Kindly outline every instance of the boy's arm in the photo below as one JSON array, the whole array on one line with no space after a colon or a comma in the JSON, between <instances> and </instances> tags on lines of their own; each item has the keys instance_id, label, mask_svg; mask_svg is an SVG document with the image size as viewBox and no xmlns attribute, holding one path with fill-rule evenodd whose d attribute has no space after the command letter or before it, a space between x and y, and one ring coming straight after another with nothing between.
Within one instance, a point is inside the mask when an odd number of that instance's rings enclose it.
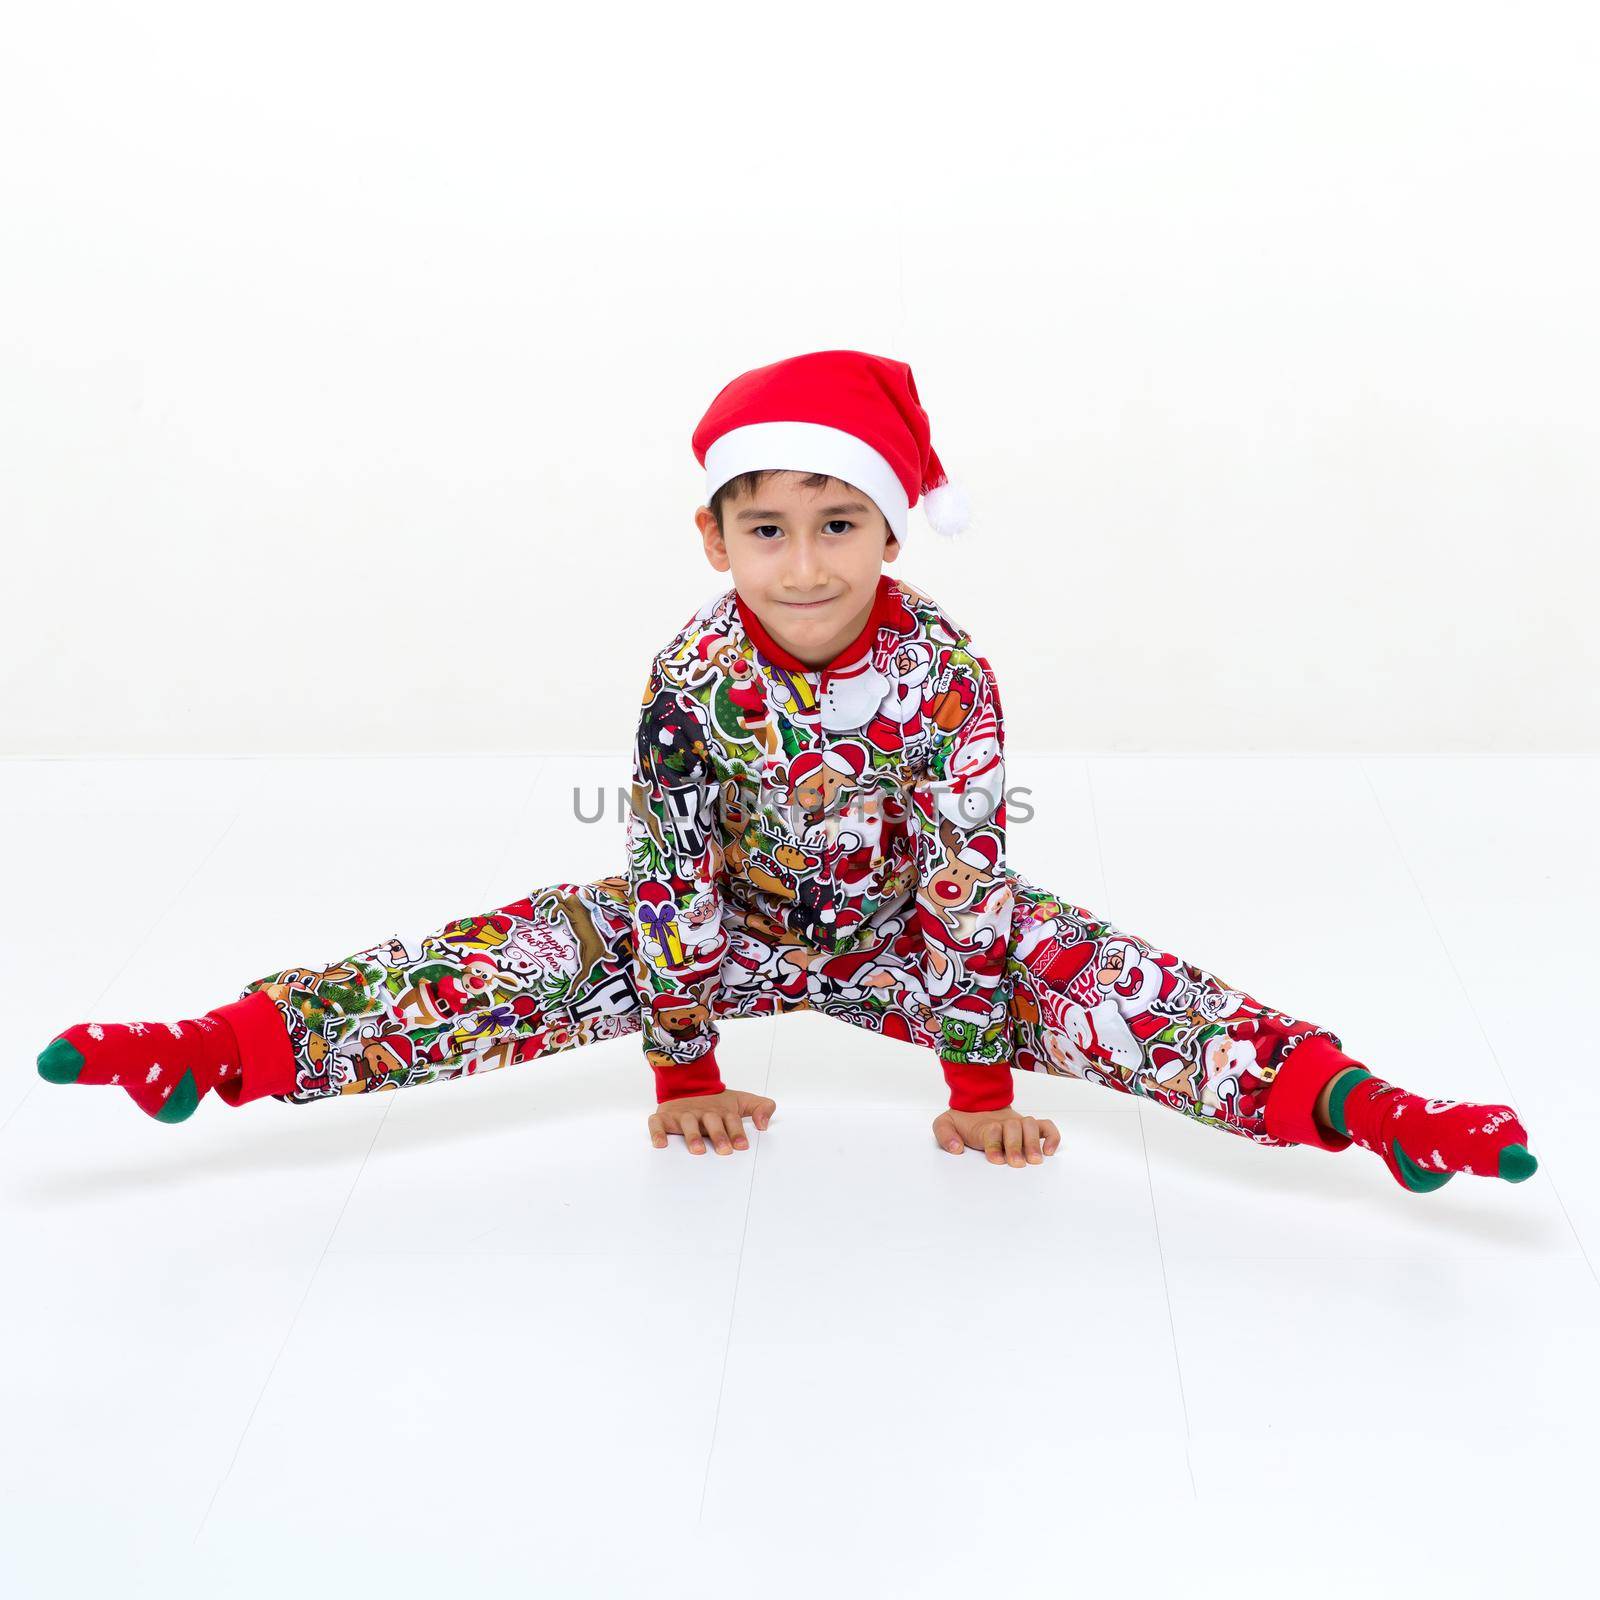
<instances>
[{"instance_id":1,"label":"boy's arm","mask_svg":"<svg viewBox=\"0 0 1600 1600\"><path fill-rule=\"evenodd\" d=\"M719 1033L712 1006L726 945L717 872L722 862L715 806L717 788L708 755L709 735L700 705L690 695L670 689L655 662L645 690L636 732L627 830L635 978L641 1001L641 1029L645 1053L654 1071L658 1103L680 1097L724 1092L715 1053Z\"/></svg>"},{"instance_id":2,"label":"boy's arm","mask_svg":"<svg viewBox=\"0 0 1600 1600\"><path fill-rule=\"evenodd\" d=\"M933 743L928 781L912 788L913 823L919 870L916 912L926 948L925 974L931 1003L939 1017L939 1055L950 1091L950 1108L965 1111L995 1110L1012 1104L1011 1069L1013 1042L1005 971L1010 940L1014 897L1005 871L1004 728L998 688L989 661L966 647L953 649L934 691L931 712L945 725L964 709L961 723Z\"/></svg>"}]
</instances>

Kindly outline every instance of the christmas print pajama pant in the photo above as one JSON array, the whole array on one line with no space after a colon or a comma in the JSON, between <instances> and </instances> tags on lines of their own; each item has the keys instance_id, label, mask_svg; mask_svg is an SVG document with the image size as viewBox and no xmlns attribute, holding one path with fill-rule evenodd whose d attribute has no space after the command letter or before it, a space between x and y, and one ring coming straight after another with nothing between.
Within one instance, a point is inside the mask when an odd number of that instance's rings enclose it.
<instances>
[{"instance_id":1,"label":"christmas print pajama pant","mask_svg":"<svg viewBox=\"0 0 1600 1600\"><path fill-rule=\"evenodd\" d=\"M273 1097L301 1104L342 1094L395 1089L480 1073L640 1031L628 881L617 875L585 883L555 883L495 910L465 917L415 938L393 937L327 966L286 968L249 984L240 999L265 992L288 1024L296 1087ZM1151 1097L1185 1116L1265 1144L1309 1143L1335 1151L1350 1141L1321 1131L1311 1111L1341 1041L1329 1030L1272 1009L1213 975L1037 887L1008 865L1015 900L1003 987L1013 1022L1014 1069L1074 1075L1117 1091ZM872 959L830 957L729 898L723 901L728 945L712 1008L719 1022L807 1009L935 1051L939 1024L929 1000L913 902L882 923L883 944ZM945 1093L936 1057L930 1054L930 1089ZM641 1050L641 1092L654 1090Z\"/></svg>"}]
</instances>

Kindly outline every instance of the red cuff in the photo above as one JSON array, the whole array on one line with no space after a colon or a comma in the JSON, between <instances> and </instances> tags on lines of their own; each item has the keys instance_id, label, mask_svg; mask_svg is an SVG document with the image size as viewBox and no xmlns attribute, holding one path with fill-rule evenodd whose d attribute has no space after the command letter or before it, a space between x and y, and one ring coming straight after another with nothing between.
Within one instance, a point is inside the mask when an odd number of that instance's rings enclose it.
<instances>
[{"instance_id":1,"label":"red cuff","mask_svg":"<svg viewBox=\"0 0 1600 1600\"><path fill-rule=\"evenodd\" d=\"M1264 1108L1265 1131L1280 1141L1311 1145L1330 1151L1342 1151L1354 1141L1349 1137L1325 1130L1317 1123L1313 1110L1326 1082L1351 1067L1365 1065L1347 1056L1327 1036L1314 1035L1294 1046L1280 1062L1278 1072L1269 1089Z\"/></svg>"},{"instance_id":2,"label":"red cuff","mask_svg":"<svg viewBox=\"0 0 1600 1600\"><path fill-rule=\"evenodd\" d=\"M1009 1063L982 1064L951 1061L941 1057L941 1064L950 1092L950 1108L967 1112L976 1112L1002 1109L1012 1104L1012 1070Z\"/></svg>"},{"instance_id":3,"label":"red cuff","mask_svg":"<svg viewBox=\"0 0 1600 1600\"><path fill-rule=\"evenodd\" d=\"M665 1067L653 1066L658 1104L677 1098L725 1093L725 1086L721 1078L713 1046L692 1062Z\"/></svg>"},{"instance_id":4,"label":"red cuff","mask_svg":"<svg viewBox=\"0 0 1600 1600\"><path fill-rule=\"evenodd\" d=\"M268 1095L292 1093L296 1085L296 1065L288 1030L275 1002L264 991L258 990L240 1000L208 1011L205 1015L219 1019L233 1034L239 1046L241 1069L237 1078L216 1084L215 1093L228 1104L235 1107Z\"/></svg>"}]
</instances>

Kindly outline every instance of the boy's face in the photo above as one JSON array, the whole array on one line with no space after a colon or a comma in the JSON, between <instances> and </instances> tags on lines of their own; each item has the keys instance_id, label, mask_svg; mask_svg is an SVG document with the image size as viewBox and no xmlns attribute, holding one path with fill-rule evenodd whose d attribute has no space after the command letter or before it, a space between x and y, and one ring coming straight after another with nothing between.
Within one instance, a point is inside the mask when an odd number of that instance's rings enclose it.
<instances>
[{"instance_id":1,"label":"boy's face","mask_svg":"<svg viewBox=\"0 0 1600 1600\"><path fill-rule=\"evenodd\" d=\"M870 615L883 563L897 559L901 548L880 509L866 494L834 478L816 490L804 487L805 472L778 471L765 479L753 497L723 499L721 527L707 506L695 512L708 560L717 571L731 572L738 595L777 642L809 666L822 667L858 636Z\"/></svg>"}]
</instances>

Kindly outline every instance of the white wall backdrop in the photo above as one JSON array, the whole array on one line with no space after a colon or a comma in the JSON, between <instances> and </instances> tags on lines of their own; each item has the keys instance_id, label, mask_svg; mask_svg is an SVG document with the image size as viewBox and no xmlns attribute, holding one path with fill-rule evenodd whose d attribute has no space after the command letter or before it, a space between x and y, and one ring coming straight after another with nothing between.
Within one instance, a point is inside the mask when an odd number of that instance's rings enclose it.
<instances>
[{"instance_id":1,"label":"white wall backdrop","mask_svg":"<svg viewBox=\"0 0 1600 1600\"><path fill-rule=\"evenodd\" d=\"M811 347L857 346L911 361L947 468L968 486L980 522L963 542L939 544L916 512L900 573L943 600L997 667L1013 747L1116 751L1594 751L1600 748L1598 643L1600 22L1578 4L843 5L542 8L508 4L53 4L6 10L0 50L0 754L626 750L649 656L724 578L704 565L691 515L703 497L688 435L712 393L738 371Z\"/></svg>"}]
</instances>

